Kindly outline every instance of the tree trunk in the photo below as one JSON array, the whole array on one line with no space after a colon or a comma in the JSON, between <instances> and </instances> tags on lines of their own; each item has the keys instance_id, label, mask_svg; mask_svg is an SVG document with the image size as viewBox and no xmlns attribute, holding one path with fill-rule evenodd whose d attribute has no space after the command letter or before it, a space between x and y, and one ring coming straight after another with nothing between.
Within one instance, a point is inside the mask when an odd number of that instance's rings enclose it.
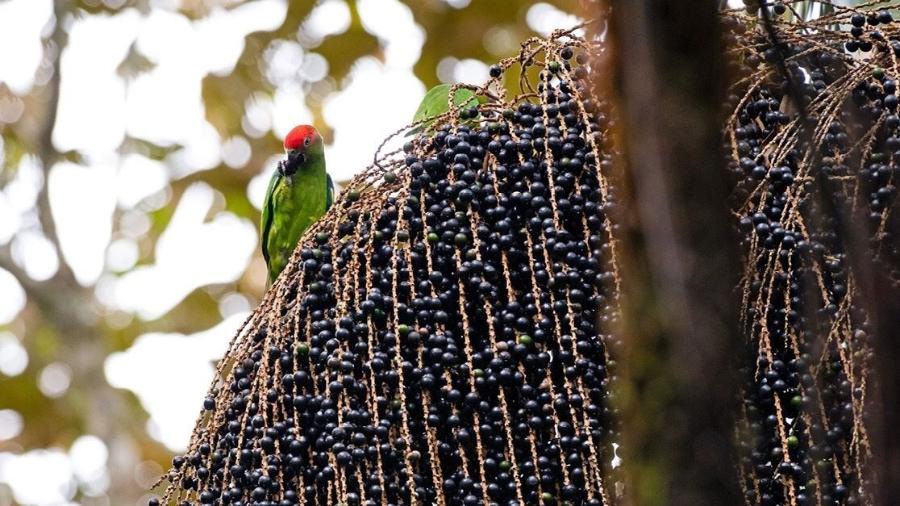
<instances>
[{"instance_id":1,"label":"tree trunk","mask_svg":"<svg viewBox=\"0 0 900 506\"><path fill-rule=\"evenodd\" d=\"M720 153L724 67L716 1L655 0L613 2L610 24L610 52L613 58L613 94L620 117L624 167L622 234L624 280L620 392L623 432L623 462L630 504L657 505L740 504L734 445L734 413L738 404L735 353L741 342L738 326L739 303L736 291L740 262L727 203L728 189L724 156Z\"/></svg>"}]
</instances>

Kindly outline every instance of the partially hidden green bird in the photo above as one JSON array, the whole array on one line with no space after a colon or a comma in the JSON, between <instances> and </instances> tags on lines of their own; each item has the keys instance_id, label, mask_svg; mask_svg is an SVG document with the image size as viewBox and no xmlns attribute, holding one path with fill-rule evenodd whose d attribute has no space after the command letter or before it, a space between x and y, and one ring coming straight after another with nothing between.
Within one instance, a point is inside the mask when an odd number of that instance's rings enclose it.
<instances>
[{"instance_id":1,"label":"partially hidden green bird","mask_svg":"<svg viewBox=\"0 0 900 506\"><path fill-rule=\"evenodd\" d=\"M426 93L414 115L413 120L414 123L422 122L411 130L408 135L415 135L423 130L427 130L431 128L435 117L439 116L450 110L450 102L451 84L441 84L433 87ZM476 106L484 102L483 97L476 97L474 101L475 93L466 88L458 88L453 96L453 107L464 107Z\"/></svg>"},{"instance_id":2,"label":"partially hidden green bird","mask_svg":"<svg viewBox=\"0 0 900 506\"><path fill-rule=\"evenodd\" d=\"M268 284L272 284L288 263L297 244L304 232L328 210L334 199L334 185L326 170L323 139L316 129L309 125L297 125L284 138L285 157L280 161L270 181L263 205L261 221L261 242L262 252L268 268Z\"/></svg>"}]
</instances>

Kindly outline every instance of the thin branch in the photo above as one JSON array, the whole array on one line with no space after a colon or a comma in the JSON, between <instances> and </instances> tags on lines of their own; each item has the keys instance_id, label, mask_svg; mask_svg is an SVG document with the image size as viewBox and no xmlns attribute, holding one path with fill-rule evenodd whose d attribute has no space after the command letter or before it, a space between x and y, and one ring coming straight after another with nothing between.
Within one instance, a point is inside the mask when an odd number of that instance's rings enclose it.
<instances>
[{"instance_id":1,"label":"thin branch","mask_svg":"<svg viewBox=\"0 0 900 506\"><path fill-rule=\"evenodd\" d=\"M45 87L46 103L44 118L39 135L37 146L44 176L44 183L38 195L37 202L38 217L44 234L55 246L60 258L59 269L55 276L63 278L68 283L76 283L74 274L62 255L61 245L52 213L49 197L49 172L51 168L59 159L60 155L53 143L52 136L56 121L60 96L61 70L61 58L63 50L67 43L68 35L63 26L63 19L67 12L68 1L63 0L54 0L54 14L55 22L53 31L48 41L55 53L52 65L52 75Z\"/></svg>"}]
</instances>

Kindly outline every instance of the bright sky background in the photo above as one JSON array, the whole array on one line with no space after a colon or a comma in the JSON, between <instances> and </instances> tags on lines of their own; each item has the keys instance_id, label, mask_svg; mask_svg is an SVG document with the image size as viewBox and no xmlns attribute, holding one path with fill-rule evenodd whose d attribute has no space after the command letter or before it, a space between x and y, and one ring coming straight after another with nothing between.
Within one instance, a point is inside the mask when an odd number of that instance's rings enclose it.
<instances>
[{"instance_id":1,"label":"bright sky background","mask_svg":"<svg viewBox=\"0 0 900 506\"><path fill-rule=\"evenodd\" d=\"M170 203L168 183L173 179L220 164L242 168L251 157L246 136L223 139L205 119L200 86L204 75L230 73L250 32L278 28L286 13L286 0L260 0L193 22L177 12L180 0L153 0L148 16L131 9L114 16L86 16L65 20L71 38L62 59L61 97L53 140L59 151L74 149L85 155L84 165L61 161L49 170L49 193L65 259L83 285L94 286L110 324L126 325L133 315L149 320L163 316L198 287L234 282L246 269L257 246L257 225L224 210L224 196L203 182L189 187L178 204L170 225L156 244L154 264L133 269L139 256L137 239L150 229L147 213ZM324 99L324 119L335 131L334 142L326 149L329 171L340 181L365 168L382 139L408 122L426 89L411 71L427 35L399 0L357 0L365 29L379 38L384 48L384 62L366 56L355 63L347 86ZM111 385L134 391L150 415L148 433L174 451L184 450L201 401L212 377L212 364L251 309L248 298L234 292L221 298L219 325L192 335L144 334L126 351L109 356L104 369ZM344 0L322 0L305 22L303 44L288 41L269 50L267 78L277 87L274 97L255 96L242 124L248 137L272 130L280 138L295 124L312 121L296 76L315 81L326 75L329 64L312 49L317 40L346 31L351 16ZM18 504L70 504L77 487L103 505L108 481L106 444L94 436L84 435L69 448L33 449L17 454L0 452L0 506L8 504L8 486ZM33 209L43 176L38 160L26 157L17 169L16 176L0 193L0 245L12 240L14 259L36 281L54 275L61 261L51 243L42 235ZM41 38L50 25L52 0L0 0L0 47L9 48L0 59L0 80L19 95L47 81ZM0 332L0 374L13 377L23 372L30 358L14 332ZM25 293L12 275L0 268L0 325L12 322L25 305ZM479 84L487 78L488 68L483 62L446 58L437 70L441 79ZM545 3L537 3L526 13L529 26L542 35L578 20ZM137 154L120 154L115 151L127 134L163 145L183 145L163 163ZM64 395L72 378L67 364L54 362L41 371L38 387L50 398ZM133 43L156 67L126 83L115 71ZM0 441L17 436L25 424L20 414L0 406ZM248 187L248 198L259 209L274 164L273 158ZM13 122L25 113L22 101L0 99L0 122ZM163 471L149 461L135 471L135 479L147 487ZM180 375L159 375L152 365L165 362ZM452 7L464 8L469 0L444 0ZM116 209L122 214L114 236L112 216Z\"/></svg>"}]
</instances>

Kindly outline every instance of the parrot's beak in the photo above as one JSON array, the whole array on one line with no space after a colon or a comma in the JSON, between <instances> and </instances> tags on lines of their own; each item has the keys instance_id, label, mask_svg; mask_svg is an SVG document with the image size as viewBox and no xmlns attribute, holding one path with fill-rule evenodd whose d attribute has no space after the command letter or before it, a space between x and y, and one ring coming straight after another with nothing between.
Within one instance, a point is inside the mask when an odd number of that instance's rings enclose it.
<instances>
[{"instance_id":1,"label":"parrot's beak","mask_svg":"<svg viewBox=\"0 0 900 506\"><path fill-rule=\"evenodd\" d=\"M305 153L299 149L295 149L287 152L286 159L280 162L278 168L282 175L289 178L295 174L299 168L306 160Z\"/></svg>"}]
</instances>

